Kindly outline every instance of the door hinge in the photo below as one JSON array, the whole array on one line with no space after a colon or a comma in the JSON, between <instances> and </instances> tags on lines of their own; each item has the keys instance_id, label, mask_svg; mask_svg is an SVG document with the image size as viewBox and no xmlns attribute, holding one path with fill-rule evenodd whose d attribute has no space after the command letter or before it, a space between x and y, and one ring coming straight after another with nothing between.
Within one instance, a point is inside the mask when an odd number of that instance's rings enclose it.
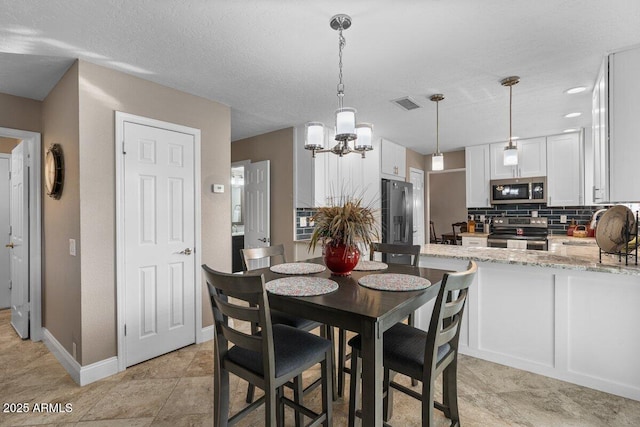
<instances>
[{"instance_id":1,"label":"door hinge","mask_svg":"<svg viewBox=\"0 0 640 427\"><path fill-rule=\"evenodd\" d=\"M124 328L124 334L126 337L127 333L127 328L125 323Z\"/></svg>"},{"instance_id":2,"label":"door hinge","mask_svg":"<svg viewBox=\"0 0 640 427\"><path fill-rule=\"evenodd\" d=\"M9 290L13 289L12 288L12 282L10 279L9 284Z\"/></svg>"},{"instance_id":3,"label":"door hinge","mask_svg":"<svg viewBox=\"0 0 640 427\"><path fill-rule=\"evenodd\" d=\"M127 154L125 150L125 142L123 139L122 144L122 151L123 155L126 155Z\"/></svg>"},{"instance_id":4,"label":"door hinge","mask_svg":"<svg viewBox=\"0 0 640 427\"><path fill-rule=\"evenodd\" d=\"M26 303L22 305L23 311L28 312L30 312L30 304L31 303L27 302Z\"/></svg>"}]
</instances>

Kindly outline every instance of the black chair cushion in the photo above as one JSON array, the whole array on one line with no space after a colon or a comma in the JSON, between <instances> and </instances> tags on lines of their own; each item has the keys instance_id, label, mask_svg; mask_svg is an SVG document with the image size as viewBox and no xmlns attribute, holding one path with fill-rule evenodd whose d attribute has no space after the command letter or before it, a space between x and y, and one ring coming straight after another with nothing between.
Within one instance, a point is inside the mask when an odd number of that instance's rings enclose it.
<instances>
[{"instance_id":1,"label":"black chair cushion","mask_svg":"<svg viewBox=\"0 0 640 427\"><path fill-rule=\"evenodd\" d=\"M417 328L402 323L398 323L384 333L383 344L384 366L392 370L412 377L418 379L422 379L427 336L427 332ZM437 360L439 361L446 356L450 349L450 344L444 344L438 348ZM349 340L349 346L360 351L362 347L360 334Z\"/></svg>"},{"instance_id":2,"label":"black chair cushion","mask_svg":"<svg viewBox=\"0 0 640 427\"><path fill-rule=\"evenodd\" d=\"M322 358L331 346L331 342L325 339L307 332L285 325L276 324L272 326L274 342L275 370L275 376L280 377L299 369L308 366L318 359ZM234 345L227 353L227 359L250 370L259 375L264 376L262 353L248 350Z\"/></svg>"},{"instance_id":3,"label":"black chair cushion","mask_svg":"<svg viewBox=\"0 0 640 427\"><path fill-rule=\"evenodd\" d=\"M280 324L289 326L307 331L314 329L317 327L321 326L321 324L317 322L311 320L298 317L290 315L280 311L275 310L271 310L271 320L273 325Z\"/></svg>"}]
</instances>

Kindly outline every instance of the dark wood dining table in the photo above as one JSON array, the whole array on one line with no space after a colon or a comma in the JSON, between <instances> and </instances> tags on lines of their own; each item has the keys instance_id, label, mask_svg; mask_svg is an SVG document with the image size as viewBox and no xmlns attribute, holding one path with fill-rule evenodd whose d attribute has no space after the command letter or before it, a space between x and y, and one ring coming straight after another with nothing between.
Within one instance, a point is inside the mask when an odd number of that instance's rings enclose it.
<instances>
[{"instance_id":1,"label":"dark wood dining table","mask_svg":"<svg viewBox=\"0 0 640 427\"><path fill-rule=\"evenodd\" d=\"M294 297L269 294L269 301L271 308L361 334L362 338L362 421L364 426L383 426L383 335L386 330L403 319L437 295L442 278L449 271L394 264L390 264L387 269L380 271L353 271L351 275L344 277L332 276L328 269L312 276L328 278L338 283L339 289L329 294L309 297ZM419 276L427 279L432 283L428 288L416 291L383 291L367 288L358 284L358 280L365 275L395 273ZM250 272L264 274L266 282L285 276L285 275L272 272L268 267ZM306 261L323 264L322 257Z\"/></svg>"}]
</instances>

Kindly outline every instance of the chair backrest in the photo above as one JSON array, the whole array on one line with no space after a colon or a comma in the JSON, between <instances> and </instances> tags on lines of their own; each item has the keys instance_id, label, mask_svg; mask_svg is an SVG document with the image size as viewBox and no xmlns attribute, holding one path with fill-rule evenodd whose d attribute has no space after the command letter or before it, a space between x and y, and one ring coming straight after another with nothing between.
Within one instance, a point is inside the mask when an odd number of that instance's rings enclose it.
<instances>
[{"instance_id":1,"label":"chair backrest","mask_svg":"<svg viewBox=\"0 0 640 427\"><path fill-rule=\"evenodd\" d=\"M229 343L254 352L262 354L265 377L275 377L275 360L273 342L273 334L267 294L265 288L263 275L247 275L229 274L216 271L202 264L211 300L215 329L215 357L216 369L220 367L229 349ZM242 330L242 322L259 325L262 333L258 335ZM241 305L237 302L244 302L249 303ZM233 322L228 321L233 318Z\"/></svg>"},{"instance_id":2,"label":"chair backrest","mask_svg":"<svg viewBox=\"0 0 640 427\"><path fill-rule=\"evenodd\" d=\"M454 236L456 236L461 233L467 231L467 223L465 222L457 222L452 224L452 228ZM456 228L457 226L458 230L456 232Z\"/></svg>"},{"instance_id":3,"label":"chair backrest","mask_svg":"<svg viewBox=\"0 0 640 427\"><path fill-rule=\"evenodd\" d=\"M472 283L477 272L477 266L474 261L470 261L466 271L445 274L433 310L427 337L424 367L426 376L427 370L433 373L447 365L457 357L459 337L463 314L469 287ZM446 344L450 347L446 355L438 358L438 350Z\"/></svg>"},{"instance_id":4,"label":"chair backrest","mask_svg":"<svg viewBox=\"0 0 640 427\"><path fill-rule=\"evenodd\" d=\"M438 241L435 230L435 226L433 221L430 221L430 243L438 243Z\"/></svg>"},{"instance_id":5,"label":"chair backrest","mask_svg":"<svg viewBox=\"0 0 640 427\"><path fill-rule=\"evenodd\" d=\"M250 260L258 260L266 258L269 258L271 263L270 265L274 265L286 262L283 244L273 245L273 246L254 248L249 248L241 249L241 256L244 271L249 271L256 268L250 267Z\"/></svg>"},{"instance_id":6,"label":"chair backrest","mask_svg":"<svg viewBox=\"0 0 640 427\"><path fill-rule=\"evenodd\" d=\"M374 260L374 253L379 252L384 254L397 255L410 255L413 257L410 263L412 266L416 267L418 266L420 251L421 249L420 245L404 245L400 244L378 243L372 243L370 247L370 260Z\"/></svg>"}]
</instances>

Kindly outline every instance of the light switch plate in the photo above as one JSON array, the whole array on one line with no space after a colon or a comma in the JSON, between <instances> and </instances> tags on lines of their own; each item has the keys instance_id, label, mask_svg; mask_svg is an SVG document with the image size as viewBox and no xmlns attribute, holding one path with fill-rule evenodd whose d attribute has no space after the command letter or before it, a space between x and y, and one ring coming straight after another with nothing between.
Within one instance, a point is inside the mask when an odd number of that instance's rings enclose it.
<instances>
[{"instance_id":1,"label":"light switch plate","mask_svg":"<svg viewBox=\"0 0 640 427\"><path fill-rule=\"evenodd\" d=\"M307 225L307 217L300 217L300 227L306 227Z\"/></svg>"},{"instance_id":2,"label":"light switch plate","mask_svg":"<svg viewBox=\"0 0 640 427\"><path fill-rule=\"evenodd\" d=\"M75 239L69 239L69 254L72 256L76 256L76 243Z\"/></svg>"},{"instance_id":3,"label":"light switch plate","mask_svg":"<svg viewBox=\"0 0 640 427\"><path fill-rule=\"evenodd\" d=\"M567 223L567 215L561 215L560 218L560 223L564 224Z\"/></svg>"}]
</instances>

